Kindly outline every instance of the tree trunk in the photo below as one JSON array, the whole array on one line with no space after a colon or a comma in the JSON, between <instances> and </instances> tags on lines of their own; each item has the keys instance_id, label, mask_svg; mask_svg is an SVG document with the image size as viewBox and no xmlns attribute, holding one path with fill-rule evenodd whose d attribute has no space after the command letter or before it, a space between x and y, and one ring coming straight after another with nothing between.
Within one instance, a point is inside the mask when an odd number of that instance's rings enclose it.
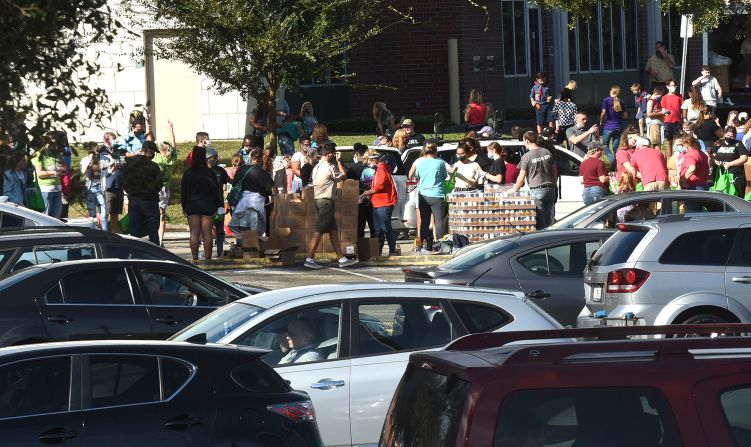
<instances>
[{"instance_id":1,"label":"tree trunk","mask_svg":"<svg viewBox=\"0 0 751 447\"><path fill-rule=\"evenodd\" d=\"M278 154L277 134L276 105L276 93L278 88L279 87L270 83L266 106L267 108L267 125L268 145L271 148L272 154Z\"/></svg>"}]
</instances>

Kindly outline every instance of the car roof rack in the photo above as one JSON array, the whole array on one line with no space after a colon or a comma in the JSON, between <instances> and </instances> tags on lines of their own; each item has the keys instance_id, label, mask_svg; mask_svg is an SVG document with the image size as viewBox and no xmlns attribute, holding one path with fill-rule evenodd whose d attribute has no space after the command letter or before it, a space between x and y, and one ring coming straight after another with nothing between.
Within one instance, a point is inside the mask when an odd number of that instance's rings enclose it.
<instances>
[{"instance_id":1,"label":"car roof rack","mask_svg":"<svg viewBox=\"0 0 751 447\"><path fill-rule=\"evenodd\" d=\"M739 323L726 323L724 324L704 324L682 325L604 327L525 331L497 332L473 334L461 337L445 346L444 351L458 351L479 350L500 347L511 343L535 340L570 339L577 338L587 339L586 341L626 341L632 336L655 335L670 335L687 336L712 333L728 334L751 333L751 324Z\"/></svg>"}]
</instances>

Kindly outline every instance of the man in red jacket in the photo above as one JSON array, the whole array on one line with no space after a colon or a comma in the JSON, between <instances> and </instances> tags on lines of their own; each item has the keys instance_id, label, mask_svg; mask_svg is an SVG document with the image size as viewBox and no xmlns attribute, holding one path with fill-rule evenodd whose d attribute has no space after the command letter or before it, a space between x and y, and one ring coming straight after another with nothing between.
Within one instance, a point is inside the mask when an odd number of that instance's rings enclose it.
<instances>
[{"instance_id":1,"label":"man in red jacket","mask_svg":"<svg viewBox=\"0 0 751 447\"><path fill-rule=\"evenodd\" d=\"M396 188L391 171L394 168L389 164L387 156L383 156L378 164L374 177L371 184L371 188L363 192L360 197L360 201L369 196L373 209L373 219L375 228L380 244L380 251L382 252L384 244L384 240L388 240L389 252L389 256L396 255L396 237L391 224L391 220L393 209L397 202L397 195Z\"/></svg>"}]
</instances>

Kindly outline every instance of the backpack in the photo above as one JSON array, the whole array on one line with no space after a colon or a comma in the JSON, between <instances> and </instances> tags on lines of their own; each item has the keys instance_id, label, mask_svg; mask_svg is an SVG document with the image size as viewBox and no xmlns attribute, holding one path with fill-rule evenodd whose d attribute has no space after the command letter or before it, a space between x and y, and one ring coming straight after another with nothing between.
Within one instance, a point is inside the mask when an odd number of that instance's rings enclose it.
<instances>
[{"instance_id":1,"label":"backpack","mask_svg":"<svg viewBox=\"0 0 751 447\"><path fill-rule=\"evenodd\" d=\"M230 191L227 195L226 200L232 207L236 207L243 195L242 184L245 178L252 169L255 168L255 165L251 165L239 179L236 177L232 185L232 189Z\"/></svg>"}]
</instances>

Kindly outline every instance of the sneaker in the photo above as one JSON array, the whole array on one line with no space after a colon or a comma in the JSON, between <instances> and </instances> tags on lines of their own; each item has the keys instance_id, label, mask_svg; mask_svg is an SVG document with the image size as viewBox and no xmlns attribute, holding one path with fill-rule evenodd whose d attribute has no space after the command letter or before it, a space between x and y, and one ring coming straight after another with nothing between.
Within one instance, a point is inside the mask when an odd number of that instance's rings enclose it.
<instances>
[{"instance_id":1,"label":"sneaker","mask_svg":"<svg viewBox=\"0 0 751 447\"><path fill-rule=\"evenodd\" d=\"M199 252L198 256L198 260L205 260L205 256L203 252L201 252L203 251Z\"/></svg>"},{"instance_id":2,"label":"sneaker","mask_svg":"<svg viewBox=\"0 0 751 447\"><path fill-rule=\"evenodd\" d=\"M314 260L305 259L304 266L305 267L313 269L321 269L324 267L323 266L319 264Z\"/></svg>"},{"instance_id":3,"label":"sneaker","mask_svg":"<svg viewBox=\"0 0 751 447\"><path fill-rule=\"evenodd\" d=\"M339 267L347 267L355 264L359 262L358 261L357 259L348 259L344 261L339 260Z\"/></svg>"}]
</instances>

